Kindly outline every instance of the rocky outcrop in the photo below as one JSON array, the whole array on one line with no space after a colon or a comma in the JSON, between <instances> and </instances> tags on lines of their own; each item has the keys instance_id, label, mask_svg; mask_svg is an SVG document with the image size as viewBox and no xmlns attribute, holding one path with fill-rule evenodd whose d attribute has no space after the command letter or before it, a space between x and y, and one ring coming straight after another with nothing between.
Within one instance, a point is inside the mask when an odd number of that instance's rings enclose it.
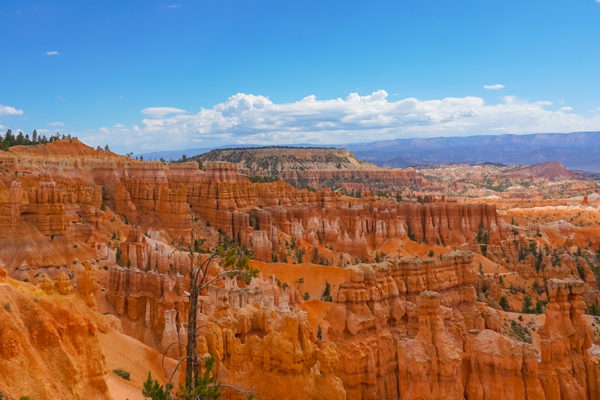
<instances>
[{"instance_id":1,"label":"rocky outcrop","mask_svg":"<svg viewBox=\"0 0 600 400\"><path fill-rule=\"evenodd\" d=\"M186 285L186 281L183 275L171 275L154 272L144 272L136 268L115 268L109 270L108 290L106 296L112 307L113 313L120 317L125 333L155 348L163 350L162 343L168 341L162 337L165 330L169 336L174 332L178 332L183 325L187 324L187 297L184 292Z\"/></svg>"},{"instance_id":2,"label":"rocky outcrop","mask_svg":"<svg viewBox=\"0 0 600 400\"><path fill-rule=\"evenodd\" d=\"M95 327L89 320L64 308L58 306L48 299L40 289L38 294L32 286L10 280L3 269L0 269L0 355L0 390L3 394L16 398L23 396L39 399L61 398L66 399L109 399L107 387L104 376L106 368L102 351L99 345Z\"/></svg>"},{"instance_id":3,"label":"rocky outcrop","mask_svg":"<svg viewBox=\"0 0 600 400\"><path fill-rule=\"evenodd\" d=\"M591 331L589 324L584 319L585 304L581 298L584 291L584 284L581 280L567 279L550 279L547 284L551 302L546 306L546 321L540 332L542 357L540 367L541 377L547 400L561 399L566 400L586 398L600 398L598 375L600 367L598 356L593 356L597 351L592 350Z\"/></svg>"},{"instance_id":4,"label":"rocky outcrop","mask_svg":"<svg viewBox=\"0 0 600 400\"><path fill-rule=\"evenodd\" d=\"M341 362L336 373L342 380L349 398L358 399L440 398L442 393L455 398L462 398L461 363L463 340L466 331L473 328L499 330L500 325L498 313L482 304L476 303L473 282L476 276L469 253L455 252L438 259L400 259L373 265L352 266L351 280L342 284L337 293L337 297L327 316L329 327L327 338L338 345Z\"/></svg>"},{"instance_id":5,"label":"rocky outcrop","mask_svg":"<svg viewBox=\"0 0 600 400\"><path fill-rule=\"evenodd\" d=\"M401 399L464 399L461 377L461 360L462 352L453 342L447 332L440 314L440 295L432 291L424 291L417 298L418 322L418 331L415 339L403 339L398 342L398 386Z\"/></svg>"},{"instance_id":6,"label":"rocky outcrop","mask_svg":"<svg viewBox=\"0 0 600 400\"><path fill-rule=\"evenodd\" d=\"M333 343L317 344L311 341L305 314L301 312L280 314L272 310L255 305L248 305L241 308L230 309L228 305L224 304L201 326L207 327L201 330L203 334L200 341L199 353L214 354L219 363L219 376L226 382L231 382L242 389L256 393L263 399L329 399L342 400L347 398L341 381L334 373L338 360L337 348Z\"/></svg>"},{"instance_id":7,"label":"rocky outcrop","mask_svg":"<svg viewBox=\"0 0 600 400\"><path fill-rule=\"evenodd\" d=\"M465 397L469 399L479 400L488 399L492 400L515 399L541 400L545 398L539 376L538 360L539 354L532 345L515 341L502 334L487 329L482 331L474 330L468 332L463 357L463 373Z\"/></svg>"}]
</instances>

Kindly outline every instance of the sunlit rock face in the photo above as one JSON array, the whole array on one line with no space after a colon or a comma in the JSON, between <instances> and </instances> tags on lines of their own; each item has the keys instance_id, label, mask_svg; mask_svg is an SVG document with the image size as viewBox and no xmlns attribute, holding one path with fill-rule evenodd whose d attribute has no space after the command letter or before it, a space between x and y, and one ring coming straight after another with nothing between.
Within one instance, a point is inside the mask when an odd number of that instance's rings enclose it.
<instances>
[{"instance_id":1,"label":"sunlit rock face","mask_svg":"<svg viewBox=\"0 0 600 400\"><path fill-rule=\"evenodd\" d=\"M0 263L6 268L0 272L0 303L14 304L11 312L0 307L0 385L26 362L30 366L22 381L29 385L34 379L61 384L40 384L34 398L97 398L109 398L107 372L103 357L107 352L98 339L97 329L109 330L101 320L107 317L119 332L150 346L144 352L166 353L173 361L183 357L188 334L189 267L205 260L220 238L227 237L246 246L262 273L250 280L222 279L200 293L198 352L215 355L220 379L266 399L599 399L600 353L594 341L593 320L583 312L592 304L598 304L593 256L576 248L594 240L592 228L564 224L541 227L530 238L525 228L504 222L494 204L443 200L422 204L366 194L358 199L329 190L300 190L285 182L251 183L234 165L222 162L188 163L140 162L67 139L42 146L14 148L0 154ZM526 295L549 302L535 317L520 312ZM520 318L531 336L528 340L511 332ZM288 179L328 180L331 171ZM381 182L401 175L367 170ZM518 312L503 312L499 300L513 291L507 308ZM366 175L352 171L341 174L345 180L363 179ZM540 252L518 253L538 239ZM223 268L218 260L207 269L213 277ZM591 216L593 196L581 202ZM409 185L419 178L407 175ZM539 282L537 291L531 287L533 281Z\"/></svg>"}]
</instances>

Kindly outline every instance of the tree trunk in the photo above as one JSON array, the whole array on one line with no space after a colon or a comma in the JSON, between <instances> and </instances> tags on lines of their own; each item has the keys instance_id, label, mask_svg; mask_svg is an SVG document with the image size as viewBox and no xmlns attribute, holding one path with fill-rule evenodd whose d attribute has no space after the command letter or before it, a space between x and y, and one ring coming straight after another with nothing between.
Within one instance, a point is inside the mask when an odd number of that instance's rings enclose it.
<instances>
[{"instance_id":1,"label":"tree trunk","mask_svg":"<svg viewBox=\"0 0 600 400\"><path fill-rule=\"evenodd\" d=\"M188 326L188 338L186 348L186 354L187 358L186 365L186 384L190 385L191 390L195 387L198 374L197 345L197 315L198 293L197 283L194 278L195 272L196 272L193 266L193 257L190 269L190 288L189 303Z\"/></svg>"}]
</instances>

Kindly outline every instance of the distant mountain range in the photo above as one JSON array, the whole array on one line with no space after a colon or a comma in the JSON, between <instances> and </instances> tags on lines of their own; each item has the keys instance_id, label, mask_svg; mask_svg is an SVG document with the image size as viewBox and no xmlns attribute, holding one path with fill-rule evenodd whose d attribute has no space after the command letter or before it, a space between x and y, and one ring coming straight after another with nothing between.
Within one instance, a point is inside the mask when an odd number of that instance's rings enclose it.
<instances>
[{"instance_id":1,"label":"distant mountain range","mask_svg":"<svg viewBox=\"0 0 600 400\"><path fill-rule=\"evenodd\" d=\"M345 147L358 158L382 167L404 167L420 165L435 165L457 163L477 164L488 163L531 165L552 161L558 161L571 170L577 170L600 173L600 132L577 132L568 134L552 133L517 135L507 134L458 137L445 137L416 139L398 139L365 143L343 144L336 146L321 146L325 147ZM188 157L206 152L213 148L144 153L144 159L154 159L177 160L184 154ZM304 144L295 146L305 147L316 145ZM246 145L229 147L254 147Z\"/></svg>"},{"instance_id":2,"label":"distant mountain range","mask_svg":"<svg viewBox=\"0 0 600 400\"><path fill-rule=\"evenodd\" d=\"M421 139L401 139L360 144L350 144L346 147L360 159L385 167L403 167L419 165L434 165L456 163L476 164L489 162L493 163L531 165L552 161L558 161L570 169L594 172L600 172L600 132L581 132L565 134L494 135L459 137L445 137Z\"/></svg>"}]
</instances>

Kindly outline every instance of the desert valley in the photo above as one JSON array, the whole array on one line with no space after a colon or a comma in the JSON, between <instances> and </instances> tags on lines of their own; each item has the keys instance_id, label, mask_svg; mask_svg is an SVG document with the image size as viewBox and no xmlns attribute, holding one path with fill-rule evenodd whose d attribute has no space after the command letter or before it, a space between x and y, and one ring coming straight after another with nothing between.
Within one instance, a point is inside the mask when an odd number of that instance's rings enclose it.
<instances>
[{"instance_id":1,"label":"desert valley","mask_svg":"<svg viewBox=\"0 0 600 400\"><path fill-rule=\"evenodd\" d=\"M0 153L0 315L0 387L4 399L142 399L142 385L150 372L161 384L167 382L184 353L188 326L190 265L207 258L222 240L230 240L251 252L250 266L258 271L250 280L224 276L205 288L198 298L198 355L213 355L217 379L244 391L222 389L222 398L245 398L248 392L261 399L600 399L600 198L595 176L571 172L558 163L529 166L485 164L385 169L359 160L345 150L318 148L245 148L201 155L184 162L141 161L87 145L72 137L45 144L12 147ZM207 273L216 277L225 267L218 257ZM173 379L181 382L183 369Z\"/></svg>"}]
</instances>

